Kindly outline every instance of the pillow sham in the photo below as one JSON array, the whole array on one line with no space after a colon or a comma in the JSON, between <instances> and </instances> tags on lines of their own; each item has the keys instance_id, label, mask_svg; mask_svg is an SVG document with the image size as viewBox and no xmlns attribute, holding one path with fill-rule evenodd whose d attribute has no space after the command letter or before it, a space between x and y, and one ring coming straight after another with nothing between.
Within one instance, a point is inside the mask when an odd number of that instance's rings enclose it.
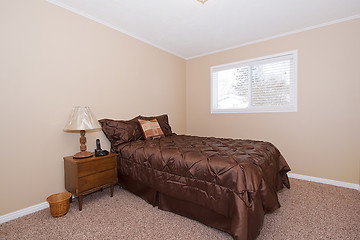
<instances>
[{"instance_id":1,"label":"pillow sham","mask_svg":"<svg viewBox=\"0 0 360 240\"><path fill-rule=\"evenodd\" d=\"M150 120L146 120L138 119L138 123L139 122L145 137L145 139L153 138L157 138L163 136L164 136L164 134L157 120L155 119Z\"/></svg>"},{"instance_id":2,"label":"pillow sham","mask_svg":"<svg viewBox=\"0 0 360 240\"><path fill-rule=\"evenodd\" d=\"M158 122L165 136L169 136L173 135L171 128L171 127L168 120L168 116L167 114L163 114L163 115L147 117L145 116L139 116L139 119L145 120L149 120L156 119Z\"/></svg>"},{"instance_id":3,"label":"pillow sham","mask_svg":"<svg viewBox=\"0 0 360 240\"><path fill-rule=\"evenodd\" d=\"M123 120L103 119L99 120L100 123L102 127L102 129L105 135L109 140L111 144L112 151L115 147L121 144L126 142L135 141L141 139L143 136L141 129L137 120L141 116L138 116L130 120Z\"/></svg>"}]
</instances>

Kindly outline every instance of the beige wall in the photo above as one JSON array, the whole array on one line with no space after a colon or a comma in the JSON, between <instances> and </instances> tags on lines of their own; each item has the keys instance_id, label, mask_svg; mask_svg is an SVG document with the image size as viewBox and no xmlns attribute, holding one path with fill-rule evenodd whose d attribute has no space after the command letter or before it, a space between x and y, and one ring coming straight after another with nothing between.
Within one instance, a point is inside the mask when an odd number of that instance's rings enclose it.
<instances>
[{"instance_id":1,"label":"beige wall","mask_svg":"<svg viewBox=\"0 0 360 240\"><path fill-rule=\"evenodd\" d=\"M271 141L280 149L292 169L293 173L359 184L360 136L360 33L360 19L349 21L286 36L222 52L193 59L187 61L186 86L186 121L188 134L222 137L246 138ZM217 65L279 53L298 49L298 113L264 113L242 114L210 114L210 67Z\"/></svg>"},{"instance_id":2,"label":"beige wall","mask_svg":"<svg viewBox=\"0 0 360 240\"><path fill-rule=\"evenodd\" d=\"M46 197L54 193L64 191L63 168L63 156L72 155L79 150L79 134L62 132L72 108L77 105L88 105L97 118L106 118L129 119L139 114L148 115L168 113L174 132L185 133L185 60L172 55L139 41L119 32L41 0L26 1L14 0L1 0L0 5L0 103L1 114L0 123L1 128L0 149L0 216L7 213L46 201ZM95 149L95 138L102 138L102 147L109 150L109 144L102 133L87 133L88 149Z\"/></svg>"}]
</instances>

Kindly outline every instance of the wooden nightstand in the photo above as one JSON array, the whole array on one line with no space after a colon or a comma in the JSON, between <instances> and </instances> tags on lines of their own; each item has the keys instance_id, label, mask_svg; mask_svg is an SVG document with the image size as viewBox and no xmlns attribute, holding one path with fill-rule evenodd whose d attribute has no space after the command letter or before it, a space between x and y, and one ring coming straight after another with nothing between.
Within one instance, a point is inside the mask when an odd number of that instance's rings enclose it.
<instances>
[{"instance_id":1,"label":"wooden nightstand","mask_svg":"<svg viewBox=\"0 0 360 240\"><path fill-rule=\"evenodd\" d=\"M82 211L82 199L83 195L88 194L93 192L110 186L111 197L113 196L114 184L118 183L117 182L117 158L115 153L111 153L105 156L99 157L92 156L94 157L79 159L75 159L71 156L67 157L64 157L65 189L78 197L79 206L79 210Z\"/></svg>"}]
</instances>

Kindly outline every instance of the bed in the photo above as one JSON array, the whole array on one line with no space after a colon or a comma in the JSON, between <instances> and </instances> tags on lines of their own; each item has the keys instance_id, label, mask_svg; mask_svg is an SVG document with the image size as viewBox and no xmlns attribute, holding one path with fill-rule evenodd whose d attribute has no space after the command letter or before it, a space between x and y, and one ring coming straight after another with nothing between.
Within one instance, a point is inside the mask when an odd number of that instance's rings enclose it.
<instances>
[{"instance_id":1,"label":"bed","mask_svg":"<svg viewBox=\"0 0 360 240\"><path fill-rule=\"evenodd\" d=\"M105 134L111 143L111 151L118 154L118 179L119 185L139 196L154 206L198 221L210 226L229 233L236 239L254 239L259 235L265 214L273 211L280 207L276 192L284 187L290 188L287 172L291 170L277 148L269 142L260 141L179 135L172 132L166 115L147 117L139 116L128 121L105 119L99 121ZM139 124L138 119L150 120L155 118L163 131L164 136L157 138L144 139L144 135Z\"/></svg>"}]
</instances>

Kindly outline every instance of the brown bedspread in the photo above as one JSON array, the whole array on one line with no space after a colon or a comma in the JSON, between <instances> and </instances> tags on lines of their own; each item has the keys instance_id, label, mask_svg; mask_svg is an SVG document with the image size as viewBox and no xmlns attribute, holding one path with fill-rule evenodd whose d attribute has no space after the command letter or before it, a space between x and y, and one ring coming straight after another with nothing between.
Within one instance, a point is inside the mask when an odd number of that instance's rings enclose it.
<instances>
[{"instance_id":1,"label":"brown bedspread","mask_svg":"<svg viewBox=\"0 0 360 240\"><path fill-rule=\"evenodd\" d=\"M261 141L226 139L190 136L184 135L174 135L158 139L148 140L140 140L121 144L116 150L119 155L119 174L131 177L131 178L173 198L193 203L210 210L231 220L229 226L212 226L228 232L236 239L255 239L259 233L263 222L263 215L280 207L276 192L284 186L290 187L286 172L290 170L288 165L276 147L270 143Z\"/></svg>"}]
</instances>

